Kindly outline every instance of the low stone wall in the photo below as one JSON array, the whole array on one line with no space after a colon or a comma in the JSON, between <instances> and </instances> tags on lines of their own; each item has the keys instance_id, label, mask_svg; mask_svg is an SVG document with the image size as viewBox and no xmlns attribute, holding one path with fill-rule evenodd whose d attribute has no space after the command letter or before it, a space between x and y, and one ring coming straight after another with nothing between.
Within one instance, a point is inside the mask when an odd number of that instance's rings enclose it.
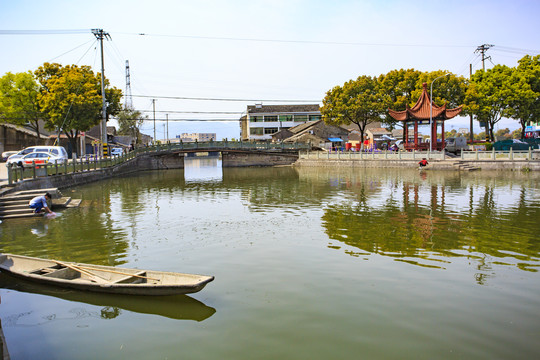
<instances>
[{"instance_id":1,"label":"low stone wall","mask_svg":"<svg viewBox=\"0 0 540 360\"><path fill-rule=\"evenodd\" d=\"M141 171L167 169L176 169L184 167L184 158L183 154L163 152L164 153L141 154L134 158L118 165L102 169L51 176L41 177L34 179L28 179L15 184L3 193L8 193L16 191L51 188L65 188L89 183L112 177L127 175Z\"/></svg>"},{"instance_id":2,"label":"low stone wall","mask_svg":"<svg viewBox=\"0 0 540 360\"><path fill-rule=\"evenodd\" d=\"M280 153L258 152L254 152L252 151L248 152L234 151L236 152L228 151L222 151L222 167L239 167L262 166L291 165L298 160L298 155L296 152L292 153L286 153L278 152Z\"/></svg>"},{"instance_id":3,"label":"low stone wall","mask_svg":"<svg viewBox=\"0 0 540 360\"><path fill-rule=\"evenodd\" d=\"M534 160L506 161L502 160L449 160L429 160L429 169L434 170L462 170L474 168L472 169L506 171L540 171L540 160ZM354 160L344 159L300 159L294 163L294 166L317 167L347 167L370 168L418 168L418 160L395 160L373 159Z\"/></svg>"}]
</instances>

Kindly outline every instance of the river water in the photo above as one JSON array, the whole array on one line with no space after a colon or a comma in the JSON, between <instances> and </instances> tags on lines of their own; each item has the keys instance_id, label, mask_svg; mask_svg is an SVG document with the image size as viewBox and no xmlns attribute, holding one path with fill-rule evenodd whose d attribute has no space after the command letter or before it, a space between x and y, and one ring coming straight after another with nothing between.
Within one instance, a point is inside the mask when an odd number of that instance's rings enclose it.
<instances>
[{"instance_id":1,"label":"river water","mask_svg":"<svg viewBox=\"0 0 540 360\"><path fill-rule=\"evenodd\" d=\"M219 159L187 159L185 170L154 171L63 190L63 195L83 199L80 208L62 210L55 219L11 220L0 224L1 251L70 261L213 275L216 279L196 295L152 298L97 295L20 283L3 274L0 278L0 318L9 353L13 359L448 359L498 359L540 358L540 184L538 174L473 172L469 173L425 171L402 169L257 168L221 168Z\"/></svg>"}]
</instances>

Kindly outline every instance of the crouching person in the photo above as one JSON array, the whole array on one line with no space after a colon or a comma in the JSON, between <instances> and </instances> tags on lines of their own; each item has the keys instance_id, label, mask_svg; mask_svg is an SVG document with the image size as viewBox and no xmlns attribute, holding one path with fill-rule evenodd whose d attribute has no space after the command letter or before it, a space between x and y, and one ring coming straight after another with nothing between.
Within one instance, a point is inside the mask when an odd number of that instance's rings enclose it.
<instances>
[{"instance_id":1,"label":"crouching person","mask_svg":"<svg viewBox=\"0 0 540 360\"><path fill-rule=\"evenodd\" d=\"M30 200L29 205L30 208L34 209L34 213L37 214L41 212L44 209L46 213L52 213L48 205L48 201L52 200L51 199L51 195L48 193L44 194L46 195L41 196L37 196Z\"/></svg>"}]
</instances>

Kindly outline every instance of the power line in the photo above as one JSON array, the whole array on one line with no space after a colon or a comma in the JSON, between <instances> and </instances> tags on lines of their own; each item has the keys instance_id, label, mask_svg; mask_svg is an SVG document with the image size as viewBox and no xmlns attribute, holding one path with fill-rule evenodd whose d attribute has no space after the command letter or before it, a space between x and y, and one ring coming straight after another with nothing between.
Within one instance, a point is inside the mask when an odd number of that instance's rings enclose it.
<instances>
[{"instance_id":1,"label":"power line","mask_svg":"<svg viewBox=\"0 0 540 360\"><path fill-rule=\"evenodd\" d=\"M178 118L174 119L168 118L164 117L166 118L155 118L155 121L161 121L186 122L237 122L241 119L237 118L232 119L230 118L216 118L212 119L192 118ZM141 117L140 118L126 119L128 121L137 121L142 120L146 122L154 121L154 119L150 119Z\"/></svg>"},{"instance_id":2,"label":"power line","mask_svg":"<svg viewBox=\"0 0 540 360\"><path fill-rule=\"evenodd\" d=\"M88 33L92 29L71 29L67 30L0 30L0 35L43 35L64 34L77 34Z\"/></svg>"},{"instance_id":3,"label":"power line","mask_svg":"<svg viewBox=\"0 0 540 360\"><path fill-rule=\"evenodd\" d=\"M235 102L233 101L246 102L285 102L289 103L296 102L321 102L321 100L292 100L288 99L284 100L272 99L271 100L267 99L252 99L216 98L191 97L171 96L142 95L132 95L133 97L152 98L168 99L179 100L191 100L214 101L228 101Z\"/></svg>"},{"instance_id":4,"label":"power line","mask_svg":"<svg viewBox=\"0 0 540 360\"><path fill-rule=\"evenodd\" d=\"M328 45L342 45L365 46L380 46L403 47L419 47L438 48L442 47L446 48L451 47L472 47L468 45L448 45L426 44L410 44L388 43L351 42L322 41L302 40L267 39L255 38L229 37L201 36L187 35L165 34L137 33L118 33L118 34L139 36L160 37L185 38L190 39L216 40L239 41L262 42L289 43L319 44Z\"/></svg>"},{"instance_id":5,"label":"power line","mask_svg":"<svg viewBox=\"0 0 540 360\"><path fill-rule=\"evenodd\" d=\"M192 114L240 114L244 111L189 111L159 110L154 111L157 113L173 113ZM136 110L134 111L145 112L153 112L150 110Z\"/></svg>"}]
</instances>

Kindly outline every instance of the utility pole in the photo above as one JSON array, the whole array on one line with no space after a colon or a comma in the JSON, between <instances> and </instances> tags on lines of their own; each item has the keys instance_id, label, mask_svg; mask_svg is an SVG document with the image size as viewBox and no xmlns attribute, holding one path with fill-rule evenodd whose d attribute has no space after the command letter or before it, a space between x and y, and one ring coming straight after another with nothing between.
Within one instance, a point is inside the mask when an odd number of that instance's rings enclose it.
<instances>
[{"instance_id":1,"label":"utility pole","mask_svg":"<svg viewBox=\"0 0 540 360\"><path fill-rule=\"evenodd\" d=\"M166 114L166 138L167 142L169 140L169 136L168 121L168 114Z\"/></svg>"},{"instance_id":2,"label":"utility pole","mask_svg":"<svg viewBox=\"0 0 540 360\"><path fill-rule=\"evenodd\" d=\"M482 61L483 71L485 71L485 60L487 59L491 59L491 57L490 56L486 57L485 52L490 48L494 46L495 45L488 44L485 44L478 46L474 53L481 53L482 57ZM485 127L486 141L489 141L490 138L489 133L490 133L488 121L485 122Z\"/></svg>"},{"instance_id":3,"label":"utility pole","mask_svg":"<svg viewBox=\"0 0 540 360\"><path fill-rule=\"evenodd\" d=\"M474 141L473 126L473 116L474 115L470 114L470 141L472 145ZM470 64L470 78L472 81L472 64Z\"/></svg>"},{"instance_id":4,"label":"utility pole","mask_svg":"<svg viewBox=\"0 0 540 360\"><path fill-rule=\"evenodd\" d=\"M153 109L153 119L154 133L154 137L153 142L155 145L156 141L156 127L155 110L155 103L156 99L152 99Z\"/></svg>"},{"instance_id":5,"label":"utility pole","mask_svg":"<svg viewBox=\"0 0 540 360\"><path fill-rule=\"evenodd\" d=\"M487 59L491 59L491 57L490 56L486 57L485 54L488 49L494 46L495 45L488 44L485 44L478 46L474 53L481 53L482 57L482 61L483 71L485 71L485 60Z\"/></svg>"},{"instance_id":6,"label":"utility pole","mask_svg":"<svg viewBox=\"0 0 540 360\"><path fill-rule=\"evenodd\" d=\"M102 119L101 128L102 156L108 156L107 137L107 105L105 91L104 61L103 42L104 37L110 39L110 35L101 29L92 29L92 32L95 36L100 42L101 54L101 82L102 104Z\"/></svg>"}]
</instances>

